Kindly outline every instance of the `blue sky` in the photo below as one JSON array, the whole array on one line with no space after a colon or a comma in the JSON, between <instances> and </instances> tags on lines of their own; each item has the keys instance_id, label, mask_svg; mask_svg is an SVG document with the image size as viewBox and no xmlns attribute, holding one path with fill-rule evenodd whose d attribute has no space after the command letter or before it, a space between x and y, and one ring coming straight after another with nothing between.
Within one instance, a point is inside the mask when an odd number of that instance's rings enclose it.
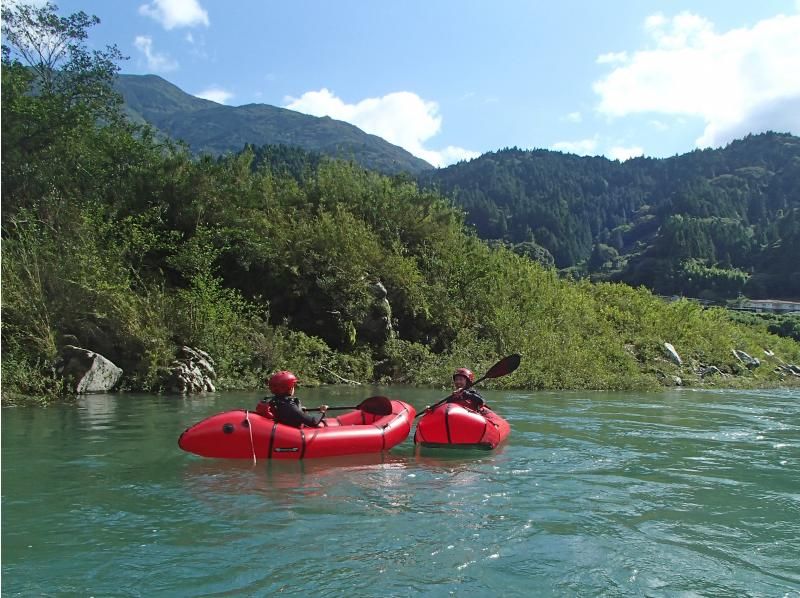
<instances>
[{"instance_id":1,"label":"blue sky","mask_svg":"<svg viewBox=\"0 0 800 598\"><path fill-rule=\"evenodd\" d=\"M188 93L230 105L264 103L350 122L401 147L439 167L504 147L541 148L620 159L638 155L662 157L685 153L699 147L718 147L744 135L770 129L800 134L800 0L697 0L675 1L625 0L584 1L460 0L66 0L56 3L62 15L82 10L101 19L87 41L93 48L115 43L130 59L121 65L123 73L160 75Z\"/></svg>"}]
</instances>

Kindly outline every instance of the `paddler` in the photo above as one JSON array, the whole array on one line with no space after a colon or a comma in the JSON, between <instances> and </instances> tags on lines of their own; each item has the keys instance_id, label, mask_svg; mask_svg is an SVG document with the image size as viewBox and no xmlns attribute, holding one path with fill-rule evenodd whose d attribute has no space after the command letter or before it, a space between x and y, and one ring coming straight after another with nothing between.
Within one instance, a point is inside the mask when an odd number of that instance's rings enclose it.
<instances>
[{"instance_id":1,"label":"paddler","mask_svg":"<svg viewBox=\"0 0 800 598\"><path fill-rule=\"evenodd\" d=\"M294 396L298 379L291 371L280 371L269 377L268 386L274 396L263 399L261 403L269 407L275 420L280 423L294 427L300 428L301 426L316 427L323 424L328 405L319 406L320 415L316 417L308 414L298 398Z\"/></svg>"}]
</instances>

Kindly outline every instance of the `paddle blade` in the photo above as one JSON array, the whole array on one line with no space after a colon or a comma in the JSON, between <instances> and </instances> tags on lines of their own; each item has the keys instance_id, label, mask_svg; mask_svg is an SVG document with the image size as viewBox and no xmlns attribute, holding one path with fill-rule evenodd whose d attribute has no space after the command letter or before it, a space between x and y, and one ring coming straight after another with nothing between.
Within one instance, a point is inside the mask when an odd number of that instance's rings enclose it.
<instances>
[{"instance_id":1,"label":"paddle blade","mask_svg":"<svg viewBox=\"0 0 800 598\"><path fill-rule=\"evenodd\" d=\"M374 414L374 415L383 416L392 414L392 404L390 398L383 396L373 396L366 399L359 404L357 408L367 413Z\"/></svg>"},{"instance_id":2,"label":"paddle blade","mask_svg":"<svg viewBox=\"0 0 800 598\"><path fill-rule=\"evenodd\" d=\"M498 362L485 374L484 379L490 379L504 376L513 372L519 367L521 359L521 354L513 354L504 358Z\"/></svg>"}]
</instances>

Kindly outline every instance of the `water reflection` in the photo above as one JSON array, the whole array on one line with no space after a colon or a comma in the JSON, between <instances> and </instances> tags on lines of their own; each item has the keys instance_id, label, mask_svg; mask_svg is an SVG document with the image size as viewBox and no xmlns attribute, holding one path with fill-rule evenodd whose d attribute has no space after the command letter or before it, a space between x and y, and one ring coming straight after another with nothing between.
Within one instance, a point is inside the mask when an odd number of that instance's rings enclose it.
<instances>
[{"instance_id":1,"label":"water reflection","mask_svg":"<svg viewBox=\"0 0 800 598\"><path fill-rule=\"evenodd\" d=\"M119 396L110 394L97 394L82 396L78 401L78 414L81 422L88 430L105 430L110 427L115 417Z\"/></svg>"},{"instance_id":2,"label":"water reflection","mask_svg":"<svg viewBox=\"0 0 800 598\"><path fill-rule=\"evenodd\" d=\"M255 464L242 460L213 460L191 461L184 471L184 480L190 490L200 498L216 495L240 495L247 494L258 495L279 501L292 500L299 495L308 496L330 495L340 486L358 487L393 486L397 484L397 479L408 466L405 458L386 453L364 455L354 455L322 459L290 461L286 460L262 461ZM390 475L386 472L397 472Z\"/></svg>"}]
</instances>

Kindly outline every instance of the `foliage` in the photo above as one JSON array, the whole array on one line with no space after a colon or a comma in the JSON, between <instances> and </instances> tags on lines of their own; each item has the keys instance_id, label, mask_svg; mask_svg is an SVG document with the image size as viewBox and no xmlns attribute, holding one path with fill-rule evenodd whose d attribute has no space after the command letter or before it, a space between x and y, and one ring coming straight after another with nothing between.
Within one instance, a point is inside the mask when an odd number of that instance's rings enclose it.
<instances>
[{"instance_id":1,"label":"foliage","mask_svg":"<svg viewBox=\"0 0 800 598\"><path fill-rule=\"evenodd\" d=\"M783 337L790 338L796 341L800 342L800 314L795 313L787 314L776 314L745 312L731 312L731 320L761 329L778 336Z\"/></svg>"},{"instance_id":2,"label":"foliage","mask_svg":"<svg viewBox=\"0 0 800 598\"><path fill-rule=\"evenodd\" d=\"M699 151L666 159L637 158L621 163L600 157L581 157L542 150L525 151L514 148L488 153L472 161L419 175L421 183L452 196L482 238L501 241L514 247L541 247L553 257L556 267L580 275L583 270L636 286L643 284L660 293L731 298L743 290L753 298L800 297L800 277L795 264L800 236L800 139L789 134L767 133L736 141L723 149ZM701 277L685 275L687 259L708 268Z\"/></svg>"},{"instance_id":3,"label":"foliage","mask_svg":"<svg viewBox=\"0 0 800 598\"><path fill-rule=\"evenodd\" d=\"M63 116L78 108L90 111L95 117L115 118L118 114L116 107L120 99L113 90L112 84L118 70L117 62L124 58L115 46L110 46L103 50L90 51L83 45L88 36L88 29L99 23L99 19L80 11L66 17L60 17L55 13L56 7L50 2L41 7L25 3L6 3L2 10L3 29L5 41L2 47L3 64L25 64L32 72L32 83L40 101L47 102L49 108L57 107ZM57 125L58 120L52 120L51 124Z\"/></svg>"}]
</instances>

